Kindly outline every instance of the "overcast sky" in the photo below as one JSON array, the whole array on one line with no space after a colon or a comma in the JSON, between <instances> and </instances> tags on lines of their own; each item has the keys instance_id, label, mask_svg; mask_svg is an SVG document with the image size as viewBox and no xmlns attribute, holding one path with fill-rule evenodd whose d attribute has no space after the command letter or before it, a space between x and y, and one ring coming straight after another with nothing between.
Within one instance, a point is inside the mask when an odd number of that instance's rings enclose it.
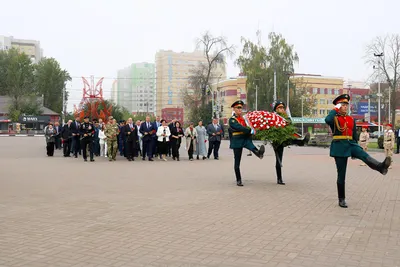
<instances>
[{"instance_id":1,"label":"overcast sky","mask_svg":"<svg viewBox=\"0 0 400 267\"><path fill-rule=\"evenodd\" d=\"M203 32L208 30L215 35L225 35L229 42L237 46L237 56L241 50L240 36L256 40L256 32L258 28L262 31L262 42L267 45L267 34L272 31L281 32L288 42L293 44L301 59L295 72L337 76L353 80L367 80L372 70L364 64L365 47L375 36L390 33L400 33L400 20L399 16L400 0L373 1L369 0L301 0L249 0L245 1L227 0L205 0L199 1L167 0L71 0L67 1L51 0L22 0L18 1L0 0L1 13L0 18L0 35L13 36L17 38L40 40L45 56L56 58L60 63L74 78L69 88L71 93L69 109L80 101L82 84L79 76L109 77L105 80L103 88L106 98L110 96L112 77L116 77L117 70L136 62L154 62L156 50L193 51L195 47L195 39ZM228 76L236 76L238 72L233 63L234 58L228 62Z\"/></svg>"}]
</instances>

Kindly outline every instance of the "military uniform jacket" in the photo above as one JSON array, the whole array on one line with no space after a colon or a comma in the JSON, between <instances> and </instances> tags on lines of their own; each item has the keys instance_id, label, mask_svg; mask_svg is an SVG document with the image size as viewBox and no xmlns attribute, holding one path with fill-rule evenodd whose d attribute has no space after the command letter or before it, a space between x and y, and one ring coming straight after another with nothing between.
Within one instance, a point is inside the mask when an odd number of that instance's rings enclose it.
<instances>
[{"instance_id":1,"label":"military uniform jacket","mask_svg":"<svg viewBox=\"0 0 400 267\"><path fill-rule=\"evenodd\" d=\"M95 129L94 128L93 124L88 122L89 123L85 123L85 122L80 125L79 133L80 131L81 139L84 140L91 140L93 137ZM84 135L86 134L87 136Z\"/></svg>"},{"instance_id":2,"label":"military uniform jacket","mask_svg":"<svg viewBox=\"0 0 400 267\"><path fill-rule=\"evenodd\" d=\"M111 123L107 124L104 132L107 138L107 140L112 141L116 141L118 136L117 136L119 132L119 128L117 124L109 124Z\"/></svg>"},{"instance_id":3,"label":"military uniform jacket","mask_svg":"<svg viewBox=\"0 0 400 267\"><path fill-rule=\"evenodd\" d=\"M389 129L391 130L385 130L384 133L384 146L388 147L389 148L394 148L395 135L394 134L393 130Z\"/></svg>"},{"instance_id":4,"label":"military uniform jacket","mask_svg":"<svg viewBox=\"0 0 400 267\"><path fill-rule=\"evenodd\" d=\"M237 148L241 148L245 146L247 142L251 142L251 131L247 126L245 121L243 117L236 117L236 115L233 115L229 120L229 130L228 128L230 139L230 148L232 149Z\"/></svg>"},{"instance_id":5,"label":"military uniform jacket","mask_svg":"<svg viewBox=\"0 0 400 267\"><path fill-rule=\"evenodd\" d=\"M359 138L359 143L362 144L368 144L369 138L369 133L367 132L361 132Z\"/></svg>"},{"instance_id":6,"label":"military uniform jacket","mask_svg":"<svg viewBox=\"0 0 400 267\"><path fill-rule=\"evenodd\" d=\"M333 135L333 139L330 148L330 157L351 157L351 146L358 146L358 138L356 130L356 125L353 118L351 116L338 114L336 110L331 110L328 115L325 119L326 124L330 125Z\"/></svg>"}]
</instances>

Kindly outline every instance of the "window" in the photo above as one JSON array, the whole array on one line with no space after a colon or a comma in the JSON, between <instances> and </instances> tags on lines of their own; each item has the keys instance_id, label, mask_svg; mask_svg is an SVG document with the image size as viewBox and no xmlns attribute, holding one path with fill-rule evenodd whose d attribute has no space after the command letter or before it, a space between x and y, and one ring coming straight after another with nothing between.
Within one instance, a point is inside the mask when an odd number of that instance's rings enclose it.
<instances>
[{"instance_id":1,"label":"window","mask_svg":"<svg viewBox=\"0 0 400 267\"><path fill-rule=\"evenodd\" d=\"M313 88L313 94L317 94L318 92L318 88Z\"/></svg>"},{"instance_id":2,"label":"window","mask_svg":"<svg viewBox=\"0 0 400 267\"><path fill-rule=\"evenodd\" d=\"M335 95L339 95L339 90L337 89L333 90L335 91Z\"/></svg>"},{"instance_id":3,"label":"window","mask_svg":"<svg viewBox=\"0 0 400 267\"><path fill-rule=\"evenodd\" d=\"M317 109L313 109L313 114L314 116L318 115Z\"/></svg>"},{"instance_id":4,"label":"window","mask_svg":"<svg viewBox=\"0 0 400 267\"><path fill-rule=\"evenodd\" d=\"M323 105L326 103L325 100L326 99L320 99L320 104Z\"/></svg>"},{"instance_id":5,"label":"window","mask_svg":"<svg viewBox=\"0 0 400 267\"><path fill-rule=\"evenodd\" d=\"M325 110L324 109L320 109L319 112L320 115L325 115Z\"/></svg>"}]
</instances>

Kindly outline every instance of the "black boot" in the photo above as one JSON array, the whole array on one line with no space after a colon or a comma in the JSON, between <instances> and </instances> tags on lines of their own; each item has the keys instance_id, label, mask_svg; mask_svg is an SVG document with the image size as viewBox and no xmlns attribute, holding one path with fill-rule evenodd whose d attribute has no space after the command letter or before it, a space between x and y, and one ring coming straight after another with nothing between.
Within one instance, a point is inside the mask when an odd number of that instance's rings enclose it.
<instances>
[{"instance_id":1,"label":"black boot","mask_svg":"<svg viewBox=\"0 0 400 267\"><path fill-rule=\"evenodd\" d=\"M347 208L348 207L346 202L345 199L345 184L341 184L337 183L338 197L339 203L338 203L340 207L345 208Z\"/></svg>"},{"instance_id":2,"label":"black boot","mask_svg":"<svg viewBox=\"0 0 400 267\"><path fill-rule=\"evenodd\" d=\"M261 145L260 149L255 148L251 151L259 158L262 159L265 151L265 146L263 145Z\"/></svg>"},{"instance_id":3,"label":"black boot","mask_svg":"<svg viewBox=\"0 0 400 267\"><path fill-rule=\"evenodd\" d=\"M391 164L391 157L386 157L384 161L383 162L379 162L375 159L371 157L367 157L365 162L370 168L379 172L384 175L386 175Z\"/></svg>"},{"instance_id":4,"label":"black boot","mask_svg":"<svg viewBox=\"0 0 400 267\"><path fill-rule=\"evenodd\" d=\"M236 180L237 182L237 186L243 186L243 184L241 178L241 174L239 169L235 169Z\"/></svg>"},{"instance_id":5,"label":"black boot","mask_svg":"<svg viewBox=\"0 0 400 267\"><path fill-rule=\"evenodd\" d=\"M276 166L277 180L277 184L281 185L285 185L285 184L282 179L282 175L281 168L280 166Z\"/></svg>"}]
</instances>

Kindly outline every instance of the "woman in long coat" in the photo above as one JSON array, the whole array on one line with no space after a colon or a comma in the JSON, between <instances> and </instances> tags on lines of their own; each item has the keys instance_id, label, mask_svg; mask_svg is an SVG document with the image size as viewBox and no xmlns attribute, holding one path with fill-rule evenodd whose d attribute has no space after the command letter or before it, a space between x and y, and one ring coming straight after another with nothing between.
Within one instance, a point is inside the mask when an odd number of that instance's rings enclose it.
<instances>
[{"instance_id":1,"label":"woman in long coat","mask_svg":"<svg viewBox=\"0 0 400 267\"><path fill-rule=\"evenodd\" d=\"M199 158L201 155L203 160L205 160L207 157L207 152L206 147L207 137L208 137L206 128L203 126L203 122L199 120L198 124L199 125L195 127L196 133L197 131L196 146L196 150L197 160L199 160Z\"/></svg>"},{"instance_id":2,"label":"woman in long coat","mask_svg":"<svg viewBox=\"0 0 400 267\"><path fill-rule=\"evenodd\" d=\"M196 143L197 133L193 123L191 122L189 126L185 131L186 141L186 148L188 152L189 160L192 161L193 159L193 154L196 150Z\"/></svg>"},{"instance_id":3,"label":"woman in long coat","mask_svg":"<svg viewBox=\"0 0 400 267\"><path fill-rule=\"evenodd\" d=\"M54 129L52 124L48 124L50 125L45 129L46 146L47 154L48 156L52 156L54 155L55 137L56 133L55 129Z\"/></svg>"}]
</instances>

